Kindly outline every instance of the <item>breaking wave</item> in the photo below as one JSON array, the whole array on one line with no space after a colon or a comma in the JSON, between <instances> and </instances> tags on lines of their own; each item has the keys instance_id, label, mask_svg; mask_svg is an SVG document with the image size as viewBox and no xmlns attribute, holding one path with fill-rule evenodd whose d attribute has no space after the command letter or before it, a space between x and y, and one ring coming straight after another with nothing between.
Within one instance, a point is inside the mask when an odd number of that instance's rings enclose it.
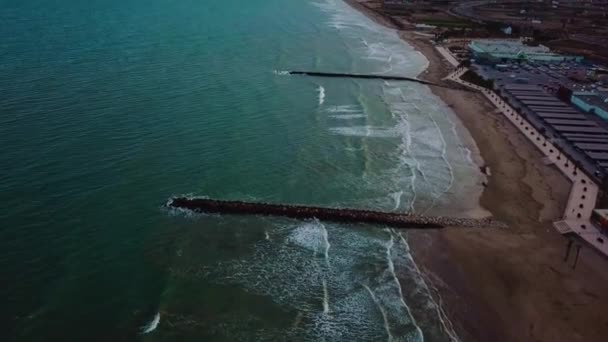
<instances>
[{"instance_id":1,"label":"breaking wave","mask_svg":"<svg viewBox=\"0 0 608 342\"><path fill-rule=\"evenodd\" d=\"M329 117L333 119L345 120L356 119L364 118L367 116L364 114L343 114L341 115L330 115Z\"/></svg>"},{"instance_id":2,"label":"breaking wave","mask_svg":"<svg viewBox=\"0 0 608 342\"><path fill-rule=\"evenodd\" d=\"M360 106L354 105L335 105L337 106L332 106L325 109L326 112L331 113L340 113L344 114L353 113L362 113L362 109Z\"/></svg>"},{"instance_id":3,"label":"breaking wave","mask_svg":"<svg viewBox=\"0 0 608 342\"><path fill-rule=\"evenodd\" d=\"M159 324L160 322L160 314L161 313L157 312L152 320L142 328L141 333L143 334L147 334L155 330Z\"/></svg>"},{"instance_id":4,"label":"breaking wave","mask_svg":"<svg viewBox=\"0 0 608 342\"><path fill-rule=\"evenodd\" d=\"M240 287L247 292L265 297L284 308L298 312L293 325L286 330L264 331L262 336L267 339L291 339L296 338L310 341L327 340L384 340L390 333L391 340L422 341L419 330L402 298L401 289L395 274L395 267L406 268L400 261L393 258L391 252L394 248L393 237L383 232L373 233L333 224L328 224L315 220L302 223L297 222L285 224L283 220L270 220L267 229L273 236L272 240L261 239L253 245L252 255L212 265L198 267L184 265L183 270L173 269L172 276L200 278L219 284L232 284ZM235 333L238 327L223 326L222 335L229 336Z\"/></svg>"},{"instance_id":5,"label":"breaking wave","mask_svg":"<svg viewBox=\"0 0 608 342\"><path fill-rule=\"evenodd\" d=\"M325 101L325 89L323 86L319 86L318 89L318 101L319 105L323 105L323 104Z\"/></svg>"}]
</instances>

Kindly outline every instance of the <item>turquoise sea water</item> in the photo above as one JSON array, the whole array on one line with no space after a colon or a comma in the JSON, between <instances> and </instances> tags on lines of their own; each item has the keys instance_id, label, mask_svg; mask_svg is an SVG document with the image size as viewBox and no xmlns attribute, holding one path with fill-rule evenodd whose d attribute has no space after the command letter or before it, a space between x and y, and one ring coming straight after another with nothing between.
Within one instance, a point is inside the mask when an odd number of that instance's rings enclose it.
<instances>
[{"instance_id":1,"label":"turquoise sea water","mask_svg":"<svg viewBox=\"0 0 608 342\"><path fill-rule=\"evenodd\" d=\"M172 195L183 195L458 215L474 208L480 178L466 143L470 139L444 104L422 85L399 82L315 78L283 75L289 69L390 74L415 76L425 68L426 60L389 30L378 26L339 0L270 0L259 2L236 0L112 0L100 1L0 0L0 166L0 299L0 339L4 341L93 341L168 340L259 341L263 340L346 341L396 340L400 341L445 341L452 335L410 255L405 235L392 230L272 218L208 216L164 209L164 204Z\"/></svg>"}]
</instances>

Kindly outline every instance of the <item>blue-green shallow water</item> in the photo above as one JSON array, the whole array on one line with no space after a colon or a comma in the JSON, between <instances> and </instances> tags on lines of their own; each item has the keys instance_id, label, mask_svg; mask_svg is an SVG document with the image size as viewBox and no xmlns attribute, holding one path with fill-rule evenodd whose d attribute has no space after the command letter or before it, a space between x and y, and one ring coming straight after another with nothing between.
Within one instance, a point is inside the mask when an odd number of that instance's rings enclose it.
<instances>
[{"instance_id":1,"label":"blue-green shallow water","mask_svg":"<svg viewBox=\"0 0 608 342\"><path fill-rule=\"evenodd\" d=\"M0 339L6 341L213 340L217 341L262 340L352 341L357 340L448 340L449 334L408 252L405 236L389 230L269 218L204 216L166 210L162 205L173 195L189 194L199 196L461 215L474 207L480 177L463 142L471 139L460 128L449 109L420 84L285 76L282 71L289 69L381 73L415 76L425 68L426 60L396 37L337 0L198 1L128 0L88 1L0 0L0 204Z\"/></svg>"}]
</instances>

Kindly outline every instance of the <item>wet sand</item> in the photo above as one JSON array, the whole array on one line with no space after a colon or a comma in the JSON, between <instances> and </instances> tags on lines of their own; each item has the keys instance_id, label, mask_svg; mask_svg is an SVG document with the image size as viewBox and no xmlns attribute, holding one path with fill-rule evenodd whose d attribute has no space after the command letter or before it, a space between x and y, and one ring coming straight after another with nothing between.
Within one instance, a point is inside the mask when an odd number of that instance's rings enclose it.
<instances>
[{"instance_id":1,"label":"wet sand","mask_svg":"<svg viewBox=\"0 0 608 342\"><path fill-rule=\"evenodd\" d=\"M436 232L413 232L408 235L416 259L421 269L437 289L436 298L441 302L462 341L608 341L608 294L608 260L578 240L582 247L580 258L576 269L572 269L572 257L569 263L564 262L567 239L556 232L550 224L561 217L570 189L570 182L554 167L544 165L541 154L480 94L436 87L431 87L433 92L452 108L475 141L485 163L492 172L479 204L496 218L509 224L509 230L492 229L472 230L447 229ZM428 38L407 30L400 30L403 39L424 54L429 61L429 66L419 77L432 82L438 82L450 72L451 67L434 48ZM380 24L396 28L395 23L361 4L378 4L374 1L345 0Z\"/></svg>"}]
</instances>

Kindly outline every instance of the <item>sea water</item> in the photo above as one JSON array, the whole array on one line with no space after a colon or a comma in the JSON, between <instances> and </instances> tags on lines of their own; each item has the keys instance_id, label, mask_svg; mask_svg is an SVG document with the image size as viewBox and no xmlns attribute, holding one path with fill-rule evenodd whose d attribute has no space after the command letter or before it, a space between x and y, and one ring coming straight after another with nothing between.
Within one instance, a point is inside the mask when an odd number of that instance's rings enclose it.
<instances>
[{"instance_id":1,"label":"sea water","mask_svg":"<svg viewBox=\"0 0 608 342\"><path fill-rule=\"evenodd\" d=\"M274 218L203 215L166 209L163 204L173 195L183 195L449 215L460 215L474 208L481 176L471 158L477 151L449 108L422 85L413 83L289 76L287 70L368 73L416 77L428 62L393 31L378 25L338 0L271 0L260 2L237 0L125 0L87 1L1 0L0 99L0 214L1 340L53 340L76 341L142 340L287 341L445 341L455 338L410 254L405 233L381 227Z\"/></svg>"}]
</instances>

